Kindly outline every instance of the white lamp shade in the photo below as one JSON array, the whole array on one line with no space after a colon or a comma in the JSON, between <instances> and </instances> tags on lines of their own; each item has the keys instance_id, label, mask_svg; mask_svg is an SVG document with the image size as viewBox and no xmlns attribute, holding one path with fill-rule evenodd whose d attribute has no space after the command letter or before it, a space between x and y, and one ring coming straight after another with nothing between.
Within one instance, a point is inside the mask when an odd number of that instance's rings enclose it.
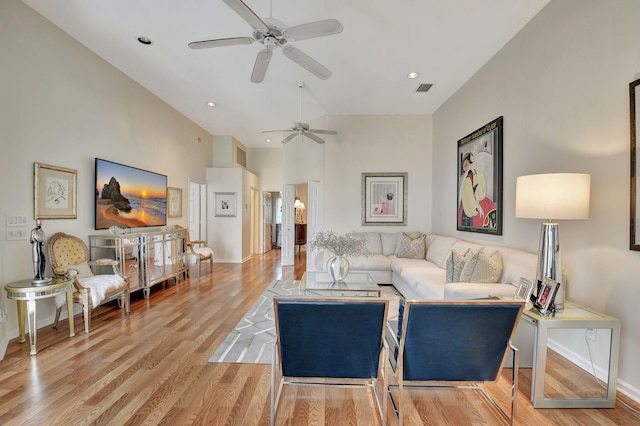
<instances>
[{"instance_id":1,"label":"white lamp shade","mask_svg":"<svg viewBox=\"0 0 640 426\"><path fill-rule=\"evenodd\" d=\"M526 218L556 220L572 219L570 220L588 219L589 215L590 191L590 175L574 173L552 173L521 176L517 178L516 193L516 203L515 214L517 218Z\"/></svg>"}]
</instances>

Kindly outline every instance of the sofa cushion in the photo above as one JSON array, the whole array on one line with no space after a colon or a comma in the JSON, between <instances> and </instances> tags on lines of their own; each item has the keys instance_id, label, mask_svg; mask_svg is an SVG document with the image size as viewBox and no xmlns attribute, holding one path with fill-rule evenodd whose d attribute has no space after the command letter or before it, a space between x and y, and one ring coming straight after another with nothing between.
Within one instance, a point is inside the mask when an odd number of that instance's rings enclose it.
<instances>
[{"instance_id":1,"label":"sofa cushion","mask_svg":"<svg viewBox=\"0 0 640 426\"><path fill-rule=\"evenodd\" d=\"M460 282L497 283L502 273L502 257L499 251L495 251L491 256L487 255L484 251L479 251L470 258L465 264L460 276Z\"/></svg>"},{"instance_id":2,"label":"sofa cushion","mask_svg":"<svg viewBox=\"0 0 640 426\"><path fill-rule=\"evenodd\" d=\"M357 239L365 240L365 248L369 254L383 254L380 233L376 232L363 232L361 233L349 233L349 235Z\"/></svg>"},{"instance_id":3,"label":"sofa cushion","mask_svg":"<svg viewBox=\"0 0 640 426\"><path fill-rule=\"evenodd\" d=\"M421 259L425 259L426 252L425 239L425 234L414 235L409 234L402 232L398 238L398 248L397 257L402 258Z\"/></svg>"},{"instance_id":4,"label":"sofa cushion","mask_svg":"<svg viewBox=\"0 0 640 426\"><path fill-rule=\"evenodd\" d=\"M516 291L516 287L510 284L494 283L449 283L445 285L444 294L444 299L449 300L464 300L482 298L489 296L493 296L512 297Z\"/></svg>"},{"instance_id":5,"label":"sofa cushion","mask_svg":"<svg viewBox=\"0 0 640 426\"><path fill-rule=\"evenodd\" d=\"M391 270L391 259L388 257L381 254L373 254L375 255L361 256L348 256L349 266L350 264L350 270L355 271L364 271L369 270L373 271L386 270Z\"/></svg>"},{"instance_id":6,"label":"sofa cushion","mask_svg":"<svg viewBox=\"0 0 640 426\"><path fill-rule=\"evenodd\" d=\"M444 269L446 266L446 260L457 238L432 235L426 237L428 249L426 255L426 260L427 260L435 264L439 267Z\"/></svg>"},{"instance_id":7,"label":"sofa cushion","mask_svg":"<svg viewBox=\"0 0 640 426\"><path fill-rule=\"evenodd\" d=\"M460 282L460 277L466 263L474 254L470 250L460 253L454 249L451 254L447 259L446 264L446 283L455 282Z\"/></svg>"},{"instance_id":8,"label":"sofa cushion","mask_svg":"<svg viewBox=\"0 0 640 426\"><path fill-rule=\"evenodd\" d=\"M396 253L397 243L398 237L398 233L380 233L380 235L382 246L382 254L386 256L393 255Z\"/></svg>"}]
</instances>

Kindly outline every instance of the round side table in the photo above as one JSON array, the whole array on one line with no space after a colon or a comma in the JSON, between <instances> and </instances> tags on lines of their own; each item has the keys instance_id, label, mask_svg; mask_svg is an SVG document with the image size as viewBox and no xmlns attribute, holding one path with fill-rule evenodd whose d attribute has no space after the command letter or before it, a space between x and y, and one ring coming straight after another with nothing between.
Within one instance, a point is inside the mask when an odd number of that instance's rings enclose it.
<instances>
[{"instance_id":1,"label":"round side table","mask_svg":"<svg viewBox=\"0 0 640 426\"><path fill-rule=\"evenodd\" d=\"M59 294L66 293L66 298L70 333L70 337L75 336L74 328L73 305L73 293L74 289L73 280L65 277L55 277L51 282L44 284L35 284L29 279L8 283L5 287L8 299L16 300L17 304L17 308L19 332L18 342L22 343L26 341L25 334L25 319L27 320L30 338L30 355L37 355L36 345L37 341L36 333L37 329L36 300L54 297Z\"/></svg>"}]
</instances>

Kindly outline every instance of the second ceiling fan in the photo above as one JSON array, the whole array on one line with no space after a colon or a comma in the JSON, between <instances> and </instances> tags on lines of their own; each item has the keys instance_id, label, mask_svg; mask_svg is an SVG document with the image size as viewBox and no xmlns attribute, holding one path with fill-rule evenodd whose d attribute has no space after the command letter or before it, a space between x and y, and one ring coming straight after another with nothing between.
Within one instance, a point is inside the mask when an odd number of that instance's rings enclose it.
<instances>
[{"instance_id":1,"label":"second ceiling fan","mask_svg":"<svg viewBox=\"0 0 640 426\"><path fill-rule=\"evenodd\" d=\"M240 37L217 39L192 42L187 45L193 49L200 49L227 46L250 44L257 42L262 44L265 48L258 52L251 77L252 83L259 83L264 80L273 52L278 46L282 48L284 55L319 78L328 79L331 75L331 71L299 49L291 45L284 45L290 41L295 41L335 34L342 32L342 24L334 19L322 20L290 27L286 27L282 22L274 19L261 19L241 0L222 0L253 28L252 37Z\"/></svg>"},{"instance_id":2,"label":"second ceiling fan","mask_svg":"<svg viewBox=\"0 0 640 426\"><path fill-rule=\"evenodd\" d=\"M300 90L300 122L294 122L294 126L292 128L285 130L277 130L263 131L263 133L284 132L290 132L292 133L282 140L282 143L287 143L297 136L306 137L320 144L324 144L326 141L316 135L317 134L337 135L336 131L331 130L311 129L308 123L302 123L302 90L304 87L304 82L298 82L297 86Z\"/></svg>"}]
</instances>

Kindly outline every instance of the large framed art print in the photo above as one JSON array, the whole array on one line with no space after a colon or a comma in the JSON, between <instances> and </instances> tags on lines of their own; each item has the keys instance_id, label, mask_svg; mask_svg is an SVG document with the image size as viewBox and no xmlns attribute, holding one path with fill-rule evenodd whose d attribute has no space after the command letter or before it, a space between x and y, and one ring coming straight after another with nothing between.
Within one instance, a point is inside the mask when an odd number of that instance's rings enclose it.
<instances>
[{"instance_id":1,"label":"large framed art print","mask_svg":"<svg viewBox=\"0 0 640 426\"><path fill-rule=\"evenodd\" d=\"M408 177L407 173L362 173L362 225L407 225L407 197Z\"/></svg>"},{"instance_id":2,"label":"large framed art print","mask_svg":"<svg viewBox=\"0 0 640 426\"><path fill-rule=\"evenodd\" d=\"M637 146L640 139L640 126L638 122L638 117L637 108L640 104L640 79L629 83L630 113L630 160L631 158L630 168L631 175L630 186L630 250L640 250L640 185L638 185L638 178L640 174L638 167L640 164L640 151Z\"/></svg>"},{"instance_id":3,"label":"large framed art print","mask_svg":"<svg viewBox=\"0 0 640 426\"><path fill-rule=\"evenodd\" d=\"M503 117L499 117L458 141L457 154L457 230L502 235L502 188L503 184L502 163Z\"/></svg>"}]
</instances>

